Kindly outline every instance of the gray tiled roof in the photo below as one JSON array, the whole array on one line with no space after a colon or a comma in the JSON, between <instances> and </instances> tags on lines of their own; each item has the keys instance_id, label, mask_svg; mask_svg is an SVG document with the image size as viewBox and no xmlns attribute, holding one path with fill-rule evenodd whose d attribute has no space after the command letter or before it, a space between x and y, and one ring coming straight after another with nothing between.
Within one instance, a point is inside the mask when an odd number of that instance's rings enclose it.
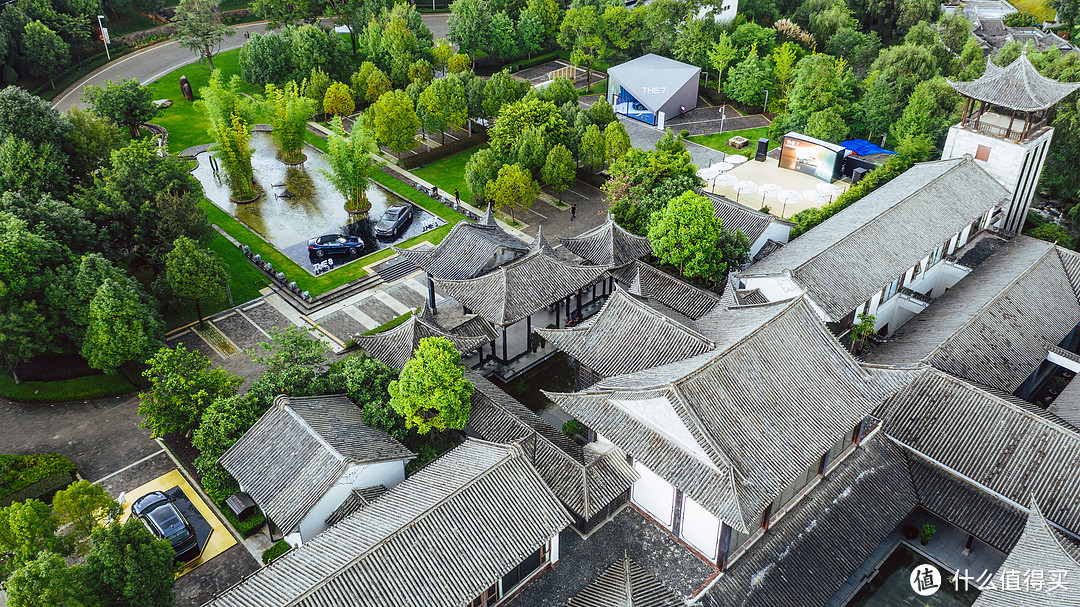
<instances>
[{"instance_id":1,"label":"gray tiled roof","mask_svg":"<svg viewBox=\"0 0 1080 607\"><path fill-rule=\"evenodd\" d=\"M375 501L301 546L282 556L206 604L217 607L323 607L462 607L570 523L565 511L524 456L520 446L502 445L470 439L416 473Z\"/></svg>"},{"instance_id":2,"label":"gray tiled roof","mask_svg":"<svg viewBox=\"0 0 1080 607\"><path fill-rule=\"evenodd\" d=\"M271 407L218 461L232 475L272 521L287 534L302 520L330 486L338 480L350 463L358 464L411 459L416 456L386 433L363 424L359 408L342 395L334 396L294 398L279 396Z\"/></svg>"},{"instance_id":3,"label":"gray tiled roof","mask_svg":"<svg viewBox=\"0 0 1080 607\"><path fill-rule=\"evenodd\" d=\"M1080 382L1074 377L1065 388L1055 399L1048 409L1050 411L1063 419L1075 427L1080 427Z\"/></svg>"},{"instance_id":4,"label":"gray tiled roof","mask_svg":"<svg viewBox=\"0 0 1080 607\"><path fill-rule=\"evenodd\" d=\"M707 607L803 607L823 605L863 563L915 505L915 496L903 460L893 445L872 437L865 442L780 520L743 556L730 565L701 603Z\"/></svg>"},{"instance_id":5,"label":"gray tiled roof","mask_svg":"<svg viewBox=\"0 0 1080 607\"><path fill-rule=\"evenodd\" d=\"M1011 550L1019 538L1024 526L1026 514L1023 510L981 489L951 472L915 453L905 450L905 457L921 506L1003 552Z\"/></svg>"},{"instance_id":6,"label":"gray tiled roof","mask_svg":"<svg viewBox=\"0 0 1080 607\"><path fill-rule=\"evenodd\" d=\"M593 264L603 266L617 266L652 254L652 248L647 238L630 233L615 223L609 214L606 222L576 237L559 239L565 248L576 255Z\"/></svg>"},{"instance_id":7,"label":"gray tiled roof","mask_svg":"<svg viewBox=\"0 0 1080 607\"><path fill-rule=\"evenodd\" d=\"M590 519L631 486L639 476L626 462L625 454L617 448L595 457L590 453L588 457L578 445L475 371L467 371L466 376L475 388L472 397L469 427L485 439L503 443L520 442L525 456L533 465L558 498L572 511L586 520Z\"/></svg>"},{"instance_id":8,"label":"gray tiled roof","mask_svg":"<svg viewBox=\"0 0 1080 607\"><path fill-rule=\"evenodd\" d=\"M784 244L769 238L762 246L754 257L752 262L757 262L783 247Z\"/></svg>"},{"instance_id":9,"label":"gray tiled roof","mask_svg":"<svg viewBox=\"0 0 1080 607\"><path fill-rule=\"evenodd\" d=\"M1062 260L1075 261L1077 254L1058 249L1049 243L1018 235L1004 244L965 278L899 329L887 343L870 351L867 360L882 364L910 364L924 362L957 376L1010 393L1014 391L1046 357L1048 345L1057 345L1080 321L1080 302Z\"/></svg>"},{"instance_id":10,"label":"gray tiled roof","mask_svg":"<svg viewBox=\"0 0 1080 607\"><path fill-rule=\"evenodd\" d=\"M749 528L768 502L868 414L885 394L870 373L861 369L820 322L804 299L773 305L777 311L771 319L722 349L666 366L604 380L582 393L549 395L575 417L622 448L732 526Z\"/></svg>"},{"instance_id":11,"label":"gray tiled roof","mask_svg":"<svg viewBox=\"0 0 1080 607\"><path fill-rule=\"evenodd\" d=\"M714 215L721 220L721 224L724 229L733 232L739 229L748 237L751 243L755 242L764 232L771 223L779 223L793 227L795 224L732 201L725 197L706 191L702 193L711 201L714 211Z\"/></svg>"},{"instance_id":12,"label":"gray tiled roof","mask_svg":"<svg viewBox=\"0 0 1080 607\"><path fill-rule=\"evenodd\" d=\"M1056 104L1080 87L1080 83L1059 82L1044 76L1033 66L1024 53L1006 67L998 69L989 69L979 79L969 82L956 82L949 80L949 85L962 95L997 106L1019 111L1034 111L1046 109Z\"/></svg>"},{"instance_id":13,"label":"gray tiled roof","mask_svg":"<svg viewBox=\"0 0 1080 607\"><path fill-rule=\"evenodd\" d=\"M747 269L743 275L779 275L788 270L816 304L821 307L832 321L841 319L927 255L982 214L1006 201L1009 193L969 157L920 163L864 197Z\"/></svg>"},{"instance_id":14,"label":"gray tiled roof","mask_svg":"<svg viewBox=\"0 0 1080 607\"><path fill-rule=\"evenodd\" d=\"M1073 587L1069 588L1080 576L1080 562L1074 541L1052 527L1043 516L1035 499L1030 499L1030 512L1020 539L1000 567L994 579L996 588L983 591L972 607L1080 607L1080 593ZM1019 576L1026 576L1028 572L1039 571L1044 573L1044 588L1040 591L1025 587L1021 581L1016 589L1005 589L1001 583L1002 572L1017 572ZM1067 589L1050 590L1051 571L1065 571L1063 578Z\"/></svg>"},{"instance_id":15,"label":"gray tiled roof","mask_svg":"<svg viewBox=\"0 0 1080 607\"><path fill-rule=\"evenodd\" d=\"M336 524L351 514L369 505L376 499L388 491L384 485L375 485L368 487L353 489L339 507L334 510L325 520L326 525L331 526Z\"/></svg>"},{"instance_id":16,"label":"gray tiled roof","mask_svg":"<svg viewBox=\"0 0 1080 607\"><path fill-rule=\"evenodd\" d=\"M357 334L353 336L358 346L370 355L392 368L399 369L411 358L421 339L429 337L443 337L450 340L456 349L463 354L469 354L495 337L492 329L490 334L479 336L466 336L446 331L436 323L425 302L419 314L414 314L407 320L398 326L383 332L372 335Z\"/></svg>"},{"instance_id":17,"label":"gray tiled roof","mask_svg":"<svg viewBox=\"0 0 1080 607\"><path fill-rule=\"evenodd\" d=\"M528 253L479 277L462 280L435 279L449 296L496 325L508 326L598 281L607 271L607 266L586 266L563 260L549 246L540 232Z\"/></svg>"},{"instance_id":18,"label":"gray tiled roof","mask_svg":"<svg viewBox=\"0 0 1080 607\"><path fill-rule=\"evenodd\" d=\"M462 221L454 225L441 243L429 250L393 248L397 253L437 278L458 280L476 277L507 261L528 251L528 245L505 231L493 221L477 223Z\"/></svg>"},{"instance_id":19,"label":"gray tiled roof","mask_svg":"<svg viewBox=\"0 0 1080 607\"><path fill-rule=\"evenodd\" d=\"M1080 453L1080 434L1050 414L1022 401L995 394L934 369L926 369L913 381L883 403L875 415L882 419L886 433L908 449L1017 504L1023 504L1034 494L1049 519L1075 532L1080 530Z\"/></svg>"},{"instance_id":20,"label":"gray tiled roof","mask_svg":"<svg viewBox=\"0 0 1080 607\"><path fill-rule=\"evenodd\" d=\"M661 313L621 288L617 288L609 297L601 309L586 325L565 329L538 329L537 333L584 365L606 377L629 373L682 360L713 349L713 343L696 330Z\"/></svg>"},{"instance_id":21,"label":"gray tiled roof","mask_svg":"<svg viewBox=\"0 0 1080 607\"><path fill-rule=\"evenodd\" d=\"M682 607L686 604L679 596L627 557L623 556L608 567L591 583L568 602L566 607Z\"/></svg>"},{"instance_id":22,"label":"gray tiled roof","mask_svg":"<svg viewBox=\"0 0 1080 607\"><path fill-rule=\"evenodd\" d=\"M720 297L713 293L699 289L644 262L636 261L614 272L616 280L632 294L655 300L691 319L696 319L706 314L720 303Z\"/></svg>"}]
</instances>

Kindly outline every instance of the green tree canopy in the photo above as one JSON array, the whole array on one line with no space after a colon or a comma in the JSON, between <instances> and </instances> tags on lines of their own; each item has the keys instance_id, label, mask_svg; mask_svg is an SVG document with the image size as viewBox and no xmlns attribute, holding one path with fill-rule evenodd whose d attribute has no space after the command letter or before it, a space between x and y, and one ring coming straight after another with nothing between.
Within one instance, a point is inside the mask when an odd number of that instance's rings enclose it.
<instances>
[{"instance_id":1,"label":"green tree canopy","mask_svg":"<svg viewBox=\"0 0 1080 607\"><path fill-rule=\"evenodd\" d=\"M70 524L77 540L88 538L96 527L111 525L117 521L121 512L120 504L109 495L101 485L85 480L79 480L54 495L52 503L53 511L61 525Z\"/></svg>"},{"instance_id":2,"label":"green tree canopy","mask_svg":"<svg viewBox=\"0 0 1080 607\"><path fill-rule=\"evenodd\" d=\"M224 289L230 278L228 268L214 251L199 246L196 242L185 236L180 236L174 243L174 248L166 257L166 278L175 293L181 297L189 299L195 303L200 324L202 321L200 302L205 299L222 297Z\"/></svg>"},{"instance_id":3,"label":"green tree canopy","mask_svg":"<svg viewBox=\"0 0 1080 607\"><path fill-rule=\"evenodd\" d=\"M541 173L543 180L559 193L559 200L562 201L562 193L575 182L577 165L570 150L560 144L553 147L546 157Z\"/></svg>"},{"instance_id":4,"label":"green tree canopy","mask_svg":"<svg viewBox=\"0 0 1080 607\"><path fill-rule=\"evenodd\" d=\"M686 278L700 278L715 282L725 273L727 265L717 244L721 236L722 228L720 219L715 217L712 205L707 199L688 190L672 200L662 209L655 214L648 230L648 236L657 257L664 263L673 266Z\"/></svg>"},{"instance_id":5,"label":"green tree canopy","mask_svg":"<svg viewBox=\"0 0 1080 607\"><path fill-rule=\"evenodd\" d=\"M337 117L350 114L356 111L351 88L346 84L339 82L334 82L328 87L324 96L322 108L326 115Z\"/></svg>"},{"instance_id":6,"label":"green tree canopy","mask_svg":"<svg viewBox=\"0 0 1080 607\"><path fill-rule=\"evenodd\" d=\"M373 427L383 430L399 441L405 441L409 434L403 417L390 405L389 384L397 378L397 372L380 361L365 354L361 353L346 357L342 363L342 371L348 396L361 410L364 422Z\"/></svg>"},{"instance_id":7,"label":"green tree canopy","mask_svg":"<svg viewBox=\"0 0 1080 607\"><path fill-rule=\"evenodd\" d=\"M257 421L260 415L260 408L253 397L246 395L223 395L212 400L203 412L193 436L192 443L199 453L195 466L202 478L200 482L212 500L224 500L240 489L238 484L218 462L219 458Z\"/></svg>"},{"instance_id":8,"label":"green tree canopy","mask_svg":"<svg viewBox=\"0 0 1080 607\"><path fill-rule=\"evenodd\" d=\"M32 198L38 198L42 193L64 198L68 192L69 180L66 164L68 158L49 142L37 144L10 135L0 142L0 192L7 191L20 192Z\"/></svg>"},{"instance_id":9,"label":"green tree canopy","mask_svg":"<svg viewBox=\"0 0 1080 607\"><path fill-rule=\"evenodd\" d=\"M724 91L727 96L736 101L748 105L763 105L766 92L772 87L772 67L768 58L760 58L752 52L744 59L730 70L728 77L724 86Z\"/></svg>"},{"instance_id":10,"label":"green tree canopy","mask_svg":"<svg viewBox=\"0 0 1080 607\"><path fill-rule=\"evenodd\" d=\"M106 81L104 87L86 86L81 98L90 105L95 113L118 125L128 128L132 139L138 138L138 127L142 124L148 122L161 112L151 102L151 92L133 79L126 79L118 82Z\"/></svg>"},{"instance_id":11,"label":"green tree canopy","mask_svg":"<svg viewBox=\"0 0 1080 607\"><path fill-rule=\"evenodd\" d=\"M268 84L282 84L296 77L297 71L293 57L292 47L290 39L275 33L261 34L257 32L244 42L239 51L239 62L242 79L247 83L258 86L264 86Z\"/></svg>"},{"instance_id":12,"label":"green tree canopy","mask_svg":"<svg viewBox=\"0 0 1080 607\"><path fill-rule=\"evenodd\" d=\"M627 153L632 146L628 134L624 125L619 120L612 120L604 129L604 136L605 156L608 162L613 162Z\"/></svg>"},{"instance_id":13,"label":"green tree canopy","mask_svg":"<svg viewBox=\"0 0 1080 607\"><path fill-rule=\"evenodd\" d=\"M595 172L599 166L603 165L606 159L604 138L599 128L594 124L588 127L583 135L579 144L579 159L583 164L587 165Z\"/></svg>"},{"instance_id":14,"label":"green tree canopy","mask_svg":"<svg viewBox=\"0 0 1080 607\"><path fill-rule=\"evenodd\" d=\"M490 148L484 148L477 151L471 156L466 164L464 177L468 188L475 198L482 199L486 198L487 185L496 179L501 165Z\"/></svg>"},{"instance_id":15,"label":"green tree canopy","mask_svg":"<svg viewBox=\"0 0 1080 607\"><path fill-rule=\"evenodd\" d=\"M492 75L485 83L483 95L483 109L486 115L490 117L499 114L504 106L522 99L530 88L529 84L512 77L507 69Z\"/></svg>"},{"instance_id":16,"label":"green tree canopy","mask_svg":"<svg viewBox=\"0 0 1080 607\"><path fill-rule=\"evenodd\" d=\"M84 579L87 589L104 604L127 607L171 607L174 602L173 585L178 567L174 560L175 553L168 539L156 539L138 518L131 517L125 523L94 529L91 538L91 548L86 558Z\"/></svg>"},{"instance_id":17,"label":"green tree canopy","mask_svg":"<svg viewBox=\"0 0 1080 607\"><path fill-rule=\"evenodd\" d=\"M501 109L494 125L489 131L491 141L490 147L500 161L507 162L513 158L512 152L515 144L525 131L530 128L539 129L547 146L565 142L569 129L563 117L553 103L535 98L531 98L508 104Z\"/></svg>"},{"instance_id":18,"label":"green tree canopy","mask_svg":"<svg viewBox=\"0 0 1080 607\"><path fill-rule=\"evenodd\" d=\"M14 572L5 584L8 607L89 607L96 604L92 596L87 596L80 577L80 568L68 567L62 556L52 552L41 552L36 558L25 563Z\"/></svg>"},{"instance_id":19,"label":"green tree canopy","mask_svg":"<svg viewBox=\"0 0 1080 607\"><path fill-rule=\"evenodd\" d=\"M242 382L241 378L221 369L211 369L211 360L197 351L186 349L181 343L174 348L163 347L147 361L149 368L142 374L151 384L147 391L139 394L140 402L138 411L144 418L141 425L150 429L153 436L158 437L171 433L193 430L197 427L205 410L215 399L234 396Z\"/></svg>"},{"instance_id":20,"label":"green tree canopy","mask_svg":"<svg viewBox=\"0 0 1080 607\"><path fill-rule=\"evenodd\" d=\"M449 6L451 14L448 20L448 38L458 46L464 52L472 54L489 48L489 33L493 16L491 11L490 4L487 0L454 0Z\"/></svg>"},{"instance_id":21,"label":"green tree canopy","mask_svg":"<svg viewBox=\"0 0 1080 607\"><path fill-rule=\"evenodd\" d=\"M344 390L340 375L334 373L329 358L330 350L326 343L312 336L314 329L308 330L291 324L283 330L272 330L270 341L259 344L258 348L249 352L253 360L265 368L248 393L256 399L260 407L269 407L277 395L306 396L340 393Z\"/></svg>"},{"instance_id":22,"label":"green tree canopy","mask_svg":"<svg viewBox=\"0 0 1080 607\"><path fill-rule=\"evenodd\" d=\"M272 84L266 84L266 98L263 104L265 109L270 112L272 128L272 134L279 147L279 155L282 160L288 162L296 162L303 158L304 135L306 131L307 122L316 111L316 101L300 95L299 87L294 80L279 88Z\"/></svg>"},{"instance_id":23,"label":"green tree canopy","mask_svg":"<svg viewBox=\"0 0 1080 607\"><path fill-rule=\"evenodd\" d=\"M82 344L81 353L91 367L111 372L131 360L141 360L160 346L164 337L164 325L157 310L144 301L138 288L130 281L118 281L108 278L100 286L90 303L89 324Z\"/></svg>"},{"instance_id":24,"label":"green tree canopy","mask_svg":"<svg viewBox=\"0 0 1080 607\"><path fill-rule=\"evenodd\" d=\"M45 100L17 86L8 86L0 90L0 141L12 135L24 140L40 143L48 142L64 151L71 134L72 125ZM10 11L5 10L1 15Z\"/></svg>"},{"instance_id":25,"label":"green tree canopy","mask_svg":"<svg viewBox=\"0 0 1080 607\"><path fill-rule=\"evenodd\" d=\"M377 171L377 164L372 154L378 151L376 144L367 127L356 123L350 133L345 134L340 117L335 117L332 126L332 132L328 138L328 151L326 158L331 169L323 173L346 200L346 209L351 212L365 212L370 209L371 205L367 197L370 177Z\"/></svg>"},{"instance_id":26,"label":"green tree canopy","mask_svg":"<svg viewBox=\"0 0 1080 607\"><path fill-rule=\"evenodd\" d=\"M465 88L460 79L447 77L437 79L427 86L421 94L419 100L418 107L423 117L424 126L428 131L442 133L441 143L445 145L445 131L451 128L463 128L468 115Z\"/></svg>"},{"instance_id":27,"label":"green tree canopy","mask_svg":"<svg viewBox=\"0 0 1080 607\"><path fill-rule=\"evenodd\" d=\"M62 38L40 21L34 21L26 24L22 35L23 55L22 60L25 67L30 75L47 77L53 90L55 86L53 76L61 71L68 62L69 58L69 48Z\"/></svg>"},{"instance_id":28,"label":"green tree canopy","mask_svg":"<svg viewBox=\"0 0 1080 607\"><path fill-rule=\"evenodd\" d=\"M542 16L530 8L528 8L521 12L516 28L516 34L517 38L520 42L522 52L526 53L531 60L532 55L539 52L543 49L546 35L545 26Z\"/></svg>"},{"instance_id":29,"label":"green tree canopy","mask_svg":"<svg viewBox=\"0 0 1080 607\"><path fill-rule=\"evenodd\" d=\"M513 220L516 208L529 209L535 201L539 193L539 186L532 178L530 172L518 164L509 164L501 167L495 180L487 182L485 196L496 209L508 209Z\"/></svg>"},{"instance_id":30,"label":"green tree canopy","mask_svg":"<svg viewBox=\"0 0 1080 607\"><path fill-rule=\"evenodd\" d=\"M66 547L62 539L56 536L58 521L48 505L37 500L31 499L24 502L17 502L0 509L0 557L0 578L5 578L22 565L33 560L42 552L61 554L66 554Z\"/></svg>"},{"instance_id":31,"label":"green tree canopy","mask_svg":"<svg viewBox=\"0 0 1080 607\"><path fill-rule=\"evenodd\" d=\"M400 158L401 153L412 149L416 142L416 136L421 124L413 102L403 90L392 90L380 96L364 115L364 124L369 127L377 143L388 148Z\"/></svg>"},{"instance_id":32,"label":"green tree canopy","mask_svg":"<svg viewBox=\"0 0 1080 607\"><path fill-rule=\"evenodd\" d=\"M212 58L220 44L226 36L234 35L235 31L222 23L219 14L218 0L181 0L175 14L177 43L180 47L194 51L207 61L211 70L214 70Z\"/></svg>"},{"instance_id":33,"label":"green tree canopy","mask_svg":"<svg viewBox=\"0 0 1080 607\"><path fill-rule=\"evenodd\" d=\"M390 382L388 389L393 407L405 420L406 428L416 428L420 434L426 434L432 430L463 429L468 422L470 410L470 399L473 392L473 385L465 379L461 356L448 339L440 337L430 337L421 339L412 359L406 363L397 380Z\"/></svg>"}]
</instances>

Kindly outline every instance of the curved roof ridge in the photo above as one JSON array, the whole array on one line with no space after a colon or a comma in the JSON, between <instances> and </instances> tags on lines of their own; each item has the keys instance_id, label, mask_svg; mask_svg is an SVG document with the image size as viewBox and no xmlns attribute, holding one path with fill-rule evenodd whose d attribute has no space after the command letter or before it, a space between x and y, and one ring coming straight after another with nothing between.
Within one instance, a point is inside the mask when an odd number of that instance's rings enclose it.
<instances>
[{"instance_id":1,"label":"curved roof ridge","mask_svg":"<svg viewBox=\"0 0 1080 607\"><path fill-rule=\"evenodd\" d=\"M992 60L988 60L988 67L982 76L975 80L966 82L947 80L948 84L961 95L980 101L1018 111L1028 112L1048 109L1079 88L1080 82L1071 83L1058 81L1041 74L1030 61L1026 53L1026 44L1023 53L1007 66L991 68Z\"/></svg>"}]
</instances>

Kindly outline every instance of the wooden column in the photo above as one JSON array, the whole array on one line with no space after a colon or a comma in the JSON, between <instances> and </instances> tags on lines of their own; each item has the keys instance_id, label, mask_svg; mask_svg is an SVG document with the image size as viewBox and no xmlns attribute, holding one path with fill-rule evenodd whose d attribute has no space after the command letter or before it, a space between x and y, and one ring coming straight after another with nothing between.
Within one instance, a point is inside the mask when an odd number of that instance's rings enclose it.
<instances>
[{"instance_id":1,"label":"wooden column","mask_svg":"<svg viewBox=\"0 0 1080 607\"><path fill-rule=\"evenodd\" d=\"M1011 112L1010 122L1006 132L1005 138L1008 139L1010 138L1015 117L1015 110Z\"/></svg>"},{"instance_id":2,"label":"wooden column","mask_svg":"<svg viewBox=\"0 0 1080 607\"><path fill-rule=\"evenodd\" d=\"M432 275L429 273L427 274L428 282L428 306L432 312L437 312L434 284Z\"/></svg>"},{"instance_id":3,"label":"wooden column","mask_svg":"<svg viewBox=\"0 0 1080 607\"><path fill-rule=\"evenodd\" d=\"M1022 141L1026 138L1030 123L1030 112L1025 112L1025 120L1023 129L1021 134L1020 141Z\"/></svg>"},{"instance_id":4,"label":"wooden column","mask_svg":"<svg viewBox=\"0 0 1080 607\"><path fill-rule=\"evenodd\" d=\"M531 323L531 313L527 318L527 329L526 352L530 352L532 350L531 341L532 334Z\"/></svg>"},{"instance_id":5,"label":"wooden column","mask_svg":"<svg viewBox=\"0 0 1080 607\"><path fill-rule=\"evenodd\" d=\"M555 301L555 328L559 328L560 320L560 316L561 300Z\"/></svg>"},{"instance_id":6,"label":"wooden column","mask_svg":"<svg viewBox=\"0 0 1080 607\"><path fill-rule=\"evenodd\" d=\"M507 347L507 329L504 325L502 328L502 354L503 364L508 364Z\"/></svg>"}]
</instances>

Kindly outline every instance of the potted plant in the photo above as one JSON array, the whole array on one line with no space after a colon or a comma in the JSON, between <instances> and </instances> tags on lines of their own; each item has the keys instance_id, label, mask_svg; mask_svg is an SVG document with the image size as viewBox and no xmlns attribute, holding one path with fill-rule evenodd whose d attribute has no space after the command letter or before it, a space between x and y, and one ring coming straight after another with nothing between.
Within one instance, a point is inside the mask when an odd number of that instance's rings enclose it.
<instances>
[{"instance_id":1,"label":"potted plant","mask_svg":"<svg viewBox=\"0 0 1080 607\"><path fill-rule=\"evenodd\" d=\"M919 534L921 545L926 546L935 534L936 530L935 526L931 524L924 524L920 530Z\"/></svg>"},{"instance_id":2,"label":"potted plant","mask_svg":"<svg viewBox=\"0 0 1080 607\"><path fill-rule=\"evenodd\" d=\"M546 344L546 339L538 334L534 333L530 335L530 345L533 352L536 352L538 348L544 348Z\"/></svg>"},{"instance_id":3,"label":"potted plant","mask_svg":"<svg viewBox=\"0 0 1080 607\"><path fill-rule=\"evenodd\" d=\"M906 525L902 530L904 537L909 540L913 540L918 537L919 533L918 529L911 525Z\"/></svg>"},{"instance_id":4,"label":"potted plant","mask_svg":"<svg viewBox=\"0 0 1080 607\"><path fill-rule=\"evenodd\" d=\"M858 316L858 323L852 327L851 335L852 343L851 350L853 354L857 354L862 351L867 337L873 333L876 322L876 316L863 313Z\"/></svg>"}]
</instances>

